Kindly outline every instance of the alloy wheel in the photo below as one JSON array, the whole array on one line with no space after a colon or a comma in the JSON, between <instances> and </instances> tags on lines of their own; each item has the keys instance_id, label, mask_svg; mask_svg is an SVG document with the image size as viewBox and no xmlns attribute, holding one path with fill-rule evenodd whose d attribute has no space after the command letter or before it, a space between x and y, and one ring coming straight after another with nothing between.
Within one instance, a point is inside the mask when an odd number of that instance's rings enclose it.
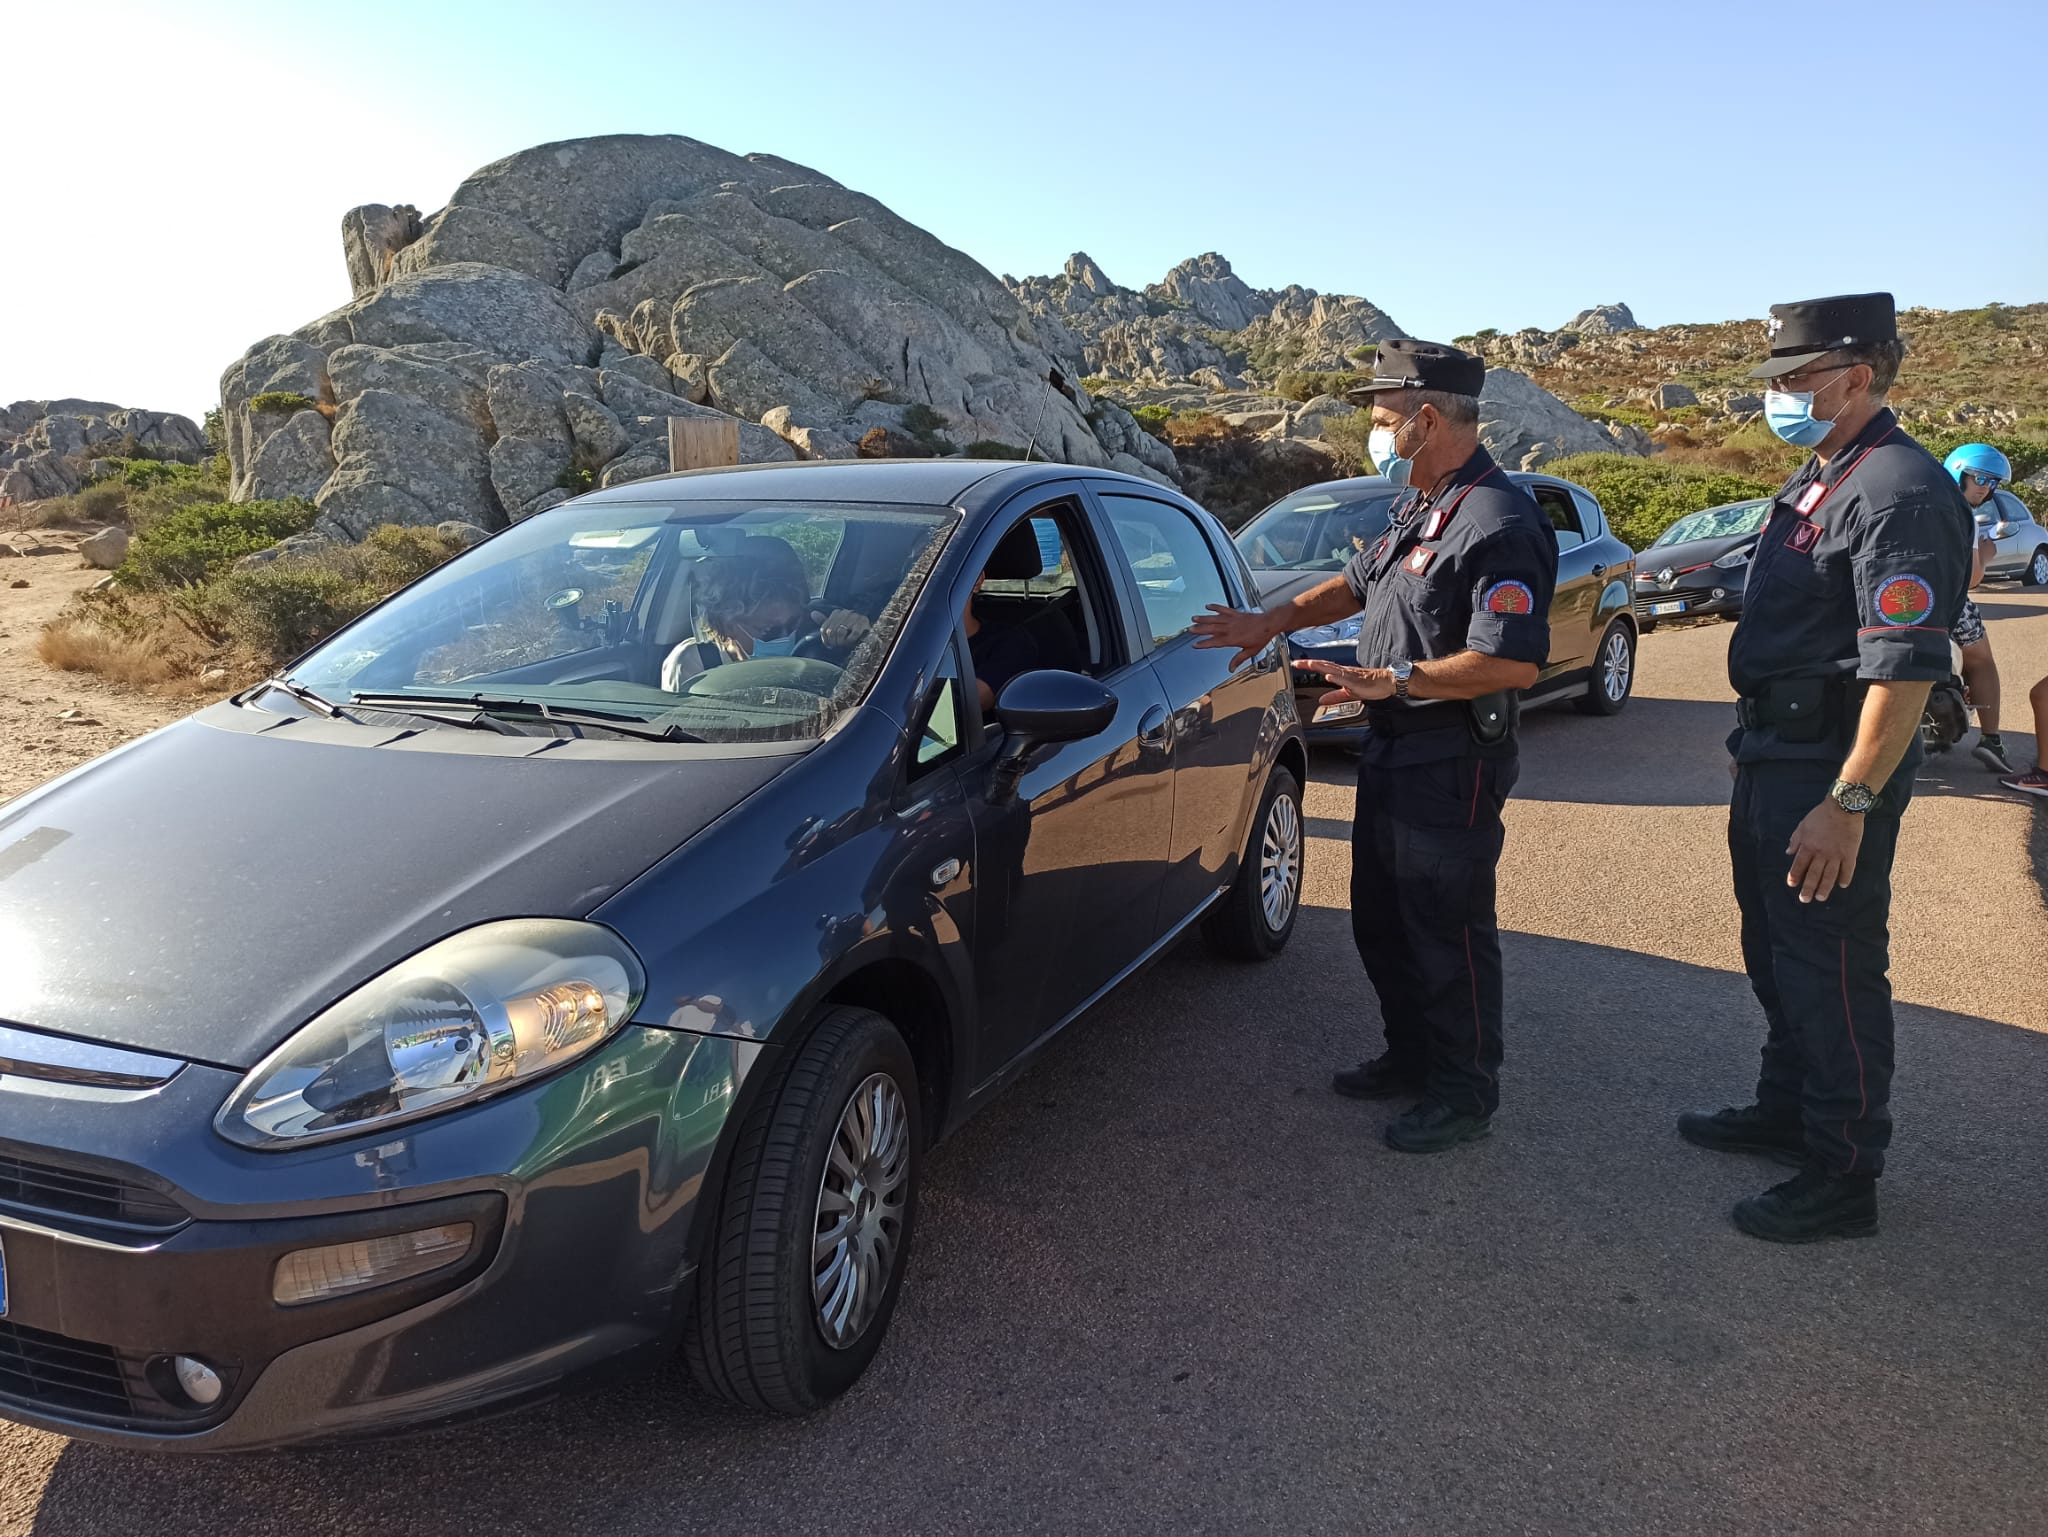
<instances>
[{"instance_id":1,"label":"alloy wheel","mask_svg":"<svg viewBox=\"0 0 2048 1537\"><path fill-rule=\"evenodd\" d=\"M1602 675L1603 688L1610 702L1619 705L1628 697L1632 672L1632 653L1626 633L1618 627L1608 635L1604 648Z\"/></svg>"},{"instance_id":2,"label":"alloy wheel","mask_svg":"<svg viewBox=\"0 0 2048 1537\"><path fill-rule=\"evenodd\" d=\"M1260 898L1267 927L1277 933L1285 927L1298 897L1302 867L1302 827L1299 809L1291 794L1279 794L1269 809L1262 835L1260 861Z\"/></svg>"},{"instance_id":3,"label":"alloy wheel","mask_svg":"<svg viewBox=\"0 0 2048 1537\"><path fill-rule=\"evenodd\" d=\"M827 1158L817 1201L813 1263L815 1313L823 1339L834 1349L847 1349L857 1342L878 1311L890 1283L902 1241L910 1167L910 1118L900 1090L891 1076L878 1072L865 1079L846 1103Z\"/></svg>"},{"instance_id":4,"label":"alloy wheel","mask_svg":"<svg viewBox=\"0 0 2048 1537\"><path fill-rule=\"evenodd\" d=\"M2030 584L2039 587L2048 585L2048 549L2037 550L2031 561L2029 577Z\"/></svg>"}]
</instances>

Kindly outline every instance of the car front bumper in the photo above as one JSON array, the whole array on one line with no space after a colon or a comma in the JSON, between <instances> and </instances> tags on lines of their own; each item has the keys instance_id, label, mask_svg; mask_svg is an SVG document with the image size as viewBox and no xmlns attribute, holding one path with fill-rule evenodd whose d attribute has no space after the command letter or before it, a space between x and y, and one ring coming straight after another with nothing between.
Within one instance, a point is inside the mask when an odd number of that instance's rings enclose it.
<instances>
[{"instance_id":1,"label":"car front bumper","mask_svg":"<svg viewBox=\"0 0 2048 1537\"><path fill-rule=\"evenodd\" d=\"M0 1078L0 1253L6 1268L6 1307L0 1318L0 1415L61 1434L172 1451L249 1449L360 1435L460 1418L549 1393L586 1371L673 1339L691 1266L691 1221L730 1107L759 1048L747 1043L632 1025L593 1056L527 1088L378 1135L283 1153L253 1153L222 1140L210 1123L239 1075L193 1064L146 1094ZM359 1243L467 1223L470 1244L440 1269L327 1300L285 1307L273 1297L278 1261L293 1251ZM171 1363L178 1355L205 1361L225 1386L217 1403L199 1405L181 1390Z\"/></svg>"},{"instance_id":2,"label":"car front bumper","mask_svg":"<svg viewBox=\"0 0 2048 1537\"><path fill-rule=\"evenodd\" d=\"M1736 616L1741 612L1747 572L1747 567L1725 572L1711 570L1687 574L1668 587L1639 581L1634 584L1633 607L1638 624L1699 617ZM1678 611L1668 611L1667 605L1682 604ZM1667 612L1652 612L1659 607L1667 607Z\"/></svg>"}]
</instances>

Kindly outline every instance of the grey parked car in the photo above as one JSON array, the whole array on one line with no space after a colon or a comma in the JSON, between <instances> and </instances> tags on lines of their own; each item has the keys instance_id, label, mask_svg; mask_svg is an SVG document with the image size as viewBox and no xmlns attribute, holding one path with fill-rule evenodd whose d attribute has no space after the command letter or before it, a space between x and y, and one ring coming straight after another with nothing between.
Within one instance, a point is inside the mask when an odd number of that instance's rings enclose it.
<instances>
[{"instance_id":1,"label":"grey parked car","mask_svg":"<svg viewBox=\"0 0 2048 1537\"><path fill-rule=\"evenodd\" d=\"M1992 538L1996 551L1986 565L1985 578L2015 578L2033 587L2048 586L2048 534L2019 497L2001 487L1976 511L1980 537Z\"/></svg>"},{"instance_id":2,"label":"grey parked car","mask_svg":"<svg viewBox=\"0 0 2048 1537\"><path fill-rule=\"evenodd\" d=\"M1610 715L1623 709L1632 691L1637 633L1632 601L1635 555L1610 529L1598 502L1583 487L1539 473L1510 472L1510 479L1530 492L1549 517L1559 544L1559 573L1551 611L1551 657L1535 684L1522 695L1525 707L1570 699L1583 714ZM1385 530L1399 488L1377 475L1322 482L1287 495L1257 515L1234 536L1269 608L1328 580ZM1297 704L1313 742L1342 743L1361 734L1362 705L1319 706L1326 685L1317 677L1297 679ZM1293 656L1354 662L1360 621L1355 618L1288 636Z\"/></svg>"}]
</instances>

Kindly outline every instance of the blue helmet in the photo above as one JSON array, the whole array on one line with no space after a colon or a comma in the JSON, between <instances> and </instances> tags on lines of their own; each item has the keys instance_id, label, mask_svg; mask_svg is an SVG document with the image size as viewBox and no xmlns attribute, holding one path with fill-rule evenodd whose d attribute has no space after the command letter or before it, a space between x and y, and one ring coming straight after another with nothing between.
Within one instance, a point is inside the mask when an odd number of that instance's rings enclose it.
<instances>
[{"instance_id":1,"label":"blue helmet","mask_svg":"<svg viewBox=\"0 0 2048 1537\"><path fill-rule=\"evenodd\" d=\"M1944 462L1944 467L1960 485L1964 472L1973 472L1980 476L1996 478L2000 484L2011 480L2011 465L2006 455L1989 444L1972 443L1959 446L1950 453Z\"/></svg>"}]
</instances>

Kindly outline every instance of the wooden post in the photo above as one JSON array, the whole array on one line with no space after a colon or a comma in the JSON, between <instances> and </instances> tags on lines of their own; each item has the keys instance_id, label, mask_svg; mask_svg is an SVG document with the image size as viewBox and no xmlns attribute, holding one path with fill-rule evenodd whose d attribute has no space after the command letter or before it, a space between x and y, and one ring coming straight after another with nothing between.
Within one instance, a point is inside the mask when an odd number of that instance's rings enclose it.
<instances>
[{"instance_id":1,"label":"wooden post","mask_svg":"<svg viewBox=\"0 0 2048 1537\"><path fill-rule=\"evenodd\" d=\"M679 471L737 465L739 461L737 418L672 417L667 420L671 471Z\"/></svg>"}]
</instances>

